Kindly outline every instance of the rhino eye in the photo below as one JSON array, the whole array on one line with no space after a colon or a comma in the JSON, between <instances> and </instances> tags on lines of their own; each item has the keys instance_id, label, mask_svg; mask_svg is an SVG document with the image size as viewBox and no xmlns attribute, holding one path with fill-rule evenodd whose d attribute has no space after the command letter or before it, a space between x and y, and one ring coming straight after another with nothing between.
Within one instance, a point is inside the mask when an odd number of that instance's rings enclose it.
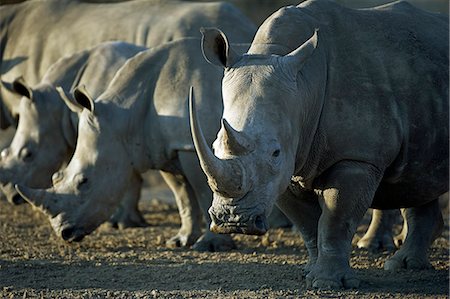
<instances>
[{"instance_id":1,"label":"rhino eye","mask_svg":"<svg viewBox=\"0 0 450 299\"><path fill-rule=\"evenodd\" d=\"M78 179L77 187L80 188L87 184L88 180L86 177L83 176Z\"/></svg>"},{"instance_id":2,"label":"rhino eye","mask_svg":"<svg viewBox=\"0 0 450 299\"><path fill-rule=\"evenodd\" d=\"M276 150L272 153L273 158L274 157L278 157L280 154L280 150L278 149Z\"/></svg>"}]
</instances>

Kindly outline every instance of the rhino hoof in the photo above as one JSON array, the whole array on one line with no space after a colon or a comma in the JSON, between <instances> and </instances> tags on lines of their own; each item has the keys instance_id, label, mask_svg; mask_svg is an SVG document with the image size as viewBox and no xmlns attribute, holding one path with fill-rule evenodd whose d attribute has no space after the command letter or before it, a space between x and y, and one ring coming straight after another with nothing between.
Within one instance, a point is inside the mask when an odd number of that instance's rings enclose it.
<instances>
[{"instance_id":1,"label":"rhino hoof","mask_svg":"<svg viewBox=\"0 0 450 299\"><path fill-rule=\"evenodd\" d=\"M184 233L183 231L179 231L177 235L171 238L166 242L166 246L170 248L189 247L193 245L198 238L200 234L198 233Z\"/></svg>"},{"instance_id":2,"label":"rhino hoof","mask_svg":"<svg viewBox=\"0 0 450 299\"><path fill-rule=\"evenodd\" d=\"M393 271L403 269L414 269L418 270L427 269L432 269L433 267L432 266L427 259L418 258L414 257L408 257L401 254L395 254L395 255L385 261L384 268L384 270L391 271Z\"/></svg>"},{"instance_id":3,"label":"rhino hoof","mask_svg":"<svg viewBox=\"0 0 450 299\"><path fill-rule=\"evenodd\" d=\"M149 225L138 211L137 213L125 215L119 215L116 217L113 216L109 221L111 227L121 229L140 227L148 227Z\"/></svg>"},{"instance_id":4,"label":"rhino hoof","mask_svg":"<svg viewBox=\"0 0 450 299\"><path fill-rule=\"evenodd\" d=\"M388 235L382 236L384 237L370 236L366 236L366 235L361 239L357 242L358 249L359 248L367 249L370 252L374 253L384 251L392 252L395 251L396 247L393 240L392 236Z\"/></svg>"},{"instance_id":5,"label":"rhino hoof","mask_svg":"<svg viewBox=\"0 0 450 299\"><path fill-rule=\"evenodd\" d=\"M314 279L307 276L306 279L306 284L307 288L313 288L323 290L333 290L345 288L346 289L354 289L359 287L360 281L360 280L354 277L348 278L343 278L342 281L318 278Z\"/></svg>"},{"instance_id":6,"label":"rhino hoof","mask_svg":"<svg viewBox=\"0 0 450 299\"><path fill-rule=\"evenodd\" d=\"M205 234L192 246L192 250L193 249L200 252L222 252L231 250L236 249L236 245L230 236L226 235L215 235Z\"/></svg>"}]
</instances>

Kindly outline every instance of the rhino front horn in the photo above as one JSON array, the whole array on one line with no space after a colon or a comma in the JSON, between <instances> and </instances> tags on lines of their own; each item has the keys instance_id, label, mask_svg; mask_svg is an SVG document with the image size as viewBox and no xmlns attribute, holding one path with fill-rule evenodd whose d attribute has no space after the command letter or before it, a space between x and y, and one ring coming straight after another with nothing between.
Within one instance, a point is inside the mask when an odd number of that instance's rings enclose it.
<instances>
[{"instance_id":1,"label":"rhino front horn","mask_svg":"<svg viewBox=\"0 0 450 299\"><path fill-rule=\"evenodd\" d=\"M193 140L201 166L208 179L208 184L213 191L230 198L240 198L247 192L244 189L245 170L237 160L222 160L216 157L207 144L198 120L195 105L195 100L193 91L193 87L191 87L189 95L189 108L191 132Z\"/></svg>"},{"instance_id":2,"label":"rhino front horn","mask_svg":"<svg viewBox=\"0 0 450 299\"><path fill-rule=\"evenodd\" d=\"M33 206L37 208L46 214L52 216L56 216L58 213L56 206L55 201L50 199L50 194L45 190L28 188L28 187L17 184L14 187L21 196L28 202Z\"/></svg>"}]
</instances>

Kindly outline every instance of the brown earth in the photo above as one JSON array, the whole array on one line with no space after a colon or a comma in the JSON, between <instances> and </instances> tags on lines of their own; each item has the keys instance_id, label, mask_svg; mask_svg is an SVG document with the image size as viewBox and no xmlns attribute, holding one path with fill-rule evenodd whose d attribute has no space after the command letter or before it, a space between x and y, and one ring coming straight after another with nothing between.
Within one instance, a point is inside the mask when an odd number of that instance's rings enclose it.
<instances>
[{"instance_id":1,"label":"brown earth","mask_svg":"<svg viewBox=\"0 0 450 299\"><path fill-rule=\"evenodd\" d=\"M445 212L446 226L443 236L434 242L430 252L430 259L435 270L386 272L382 269L384 260L391 254L387 252L376 254L355 248L351 255L351 265L362 280L359 290L321 291L307 289L302 271L307 259L307 255L300 237L290 229L272 229L265 237L234 235L238 249L231 252L217 253L200 253L185 249L164 247L165 241L177 232L179 219L175 205L158 200L145 200L140 206L150 226L146 228L117 230L104 225L81 243L66 244L55 237L46 218L26 205L12 206L6 202L0 201L0 298L286 298L306 297L311 298L448 298L449 288L449 242L448 211ZM360 237L366 228L367 219L357 232Z\"/></svg>"}]
</instances>

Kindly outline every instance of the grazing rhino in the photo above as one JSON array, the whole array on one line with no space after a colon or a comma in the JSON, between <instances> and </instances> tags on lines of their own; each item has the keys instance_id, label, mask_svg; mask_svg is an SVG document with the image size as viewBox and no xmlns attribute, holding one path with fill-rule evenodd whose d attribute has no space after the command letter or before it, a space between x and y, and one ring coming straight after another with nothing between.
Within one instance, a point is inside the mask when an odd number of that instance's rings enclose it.
<instances>
[{"instance_id":1,"label":"grazing rhino","mask_svg":"<svg viewBox=\"0 0 450 299\"><path fill-rule=\"evenodd\" d=\"M116 74L105 91L94 101L82 86L74 90L74 99L68 96L66 102L70 108L79 114L77 146L68 167L53 176L53 186L46 190L37 190L18 185L17 189L23 197L49 215L51 223L57 235L68 241L78 241L91 232L108 217L117 206L122 195L127 189L130 180L134 175L152 169L160 170L163 177L175 195L182 223L179 233L167 242L170 246L189 246L195 243L194 250L224 250L235 247L231 237L213 234L209 230L202 236L202 217L200 210L204 212L206 223L209 227L208 209L212 200L212 195L198 161L190 134L186 91L192 84L198 90L199 98L198 103L204 126L209 128L206 132L207 139L212 141L219 127L217 123L222 113L221 101L213 101L220 98L223 71L207 63L201 54L200 39L188 38L172 42L140 53L128 60Z\"/></svg>"},{"instance_id":2,"label":"grazing rhino","mask_svg":"<svg viewBox=\"0 0 450 299\"><path fill-rule=\"evenodd\" d=\"M9 201L16 203L22 199L15 189L13 185L19 183L38 188L45 188L51 186L52 180L52 174L68 163L73 154L76 144L78 121L78 115L70 110L64 103L56 87L63 91L70 91L74 86L81 84L86 85L95 97L102 93L118 69L131 57L147 48L122 42L106 42L95 47L60 59L50 67L40 83L32 87L26 84L22 77L14 81L9 89L23 97L17 105L19 118L17 130L10 146L1 152L0 169L0 186ZM130 185L119 210L111 220L114 226L122 227L142 226L146 224L137 209L142 179L138 175Z\"/></svg>"},{"instance_id":3,"label":"grazing rhino","mask_svg":"<svg viewBox=\"0 0 450 299\"><path fill-rule=\"evenodd\" d=\"M182 1L138 0L113 3L90 3L79 0L48 0L44 1L29 1L0 7L0 72L2 80L9 82L22 75L29 84L37 84L50 66L60 58L91 47L106 41L119 40L143 46L155 46L182 37L199 36L199 28L203 26L219 26L237 42L250 42L256 30L253 23L231 4L222 2L206 3L197 3ZM0 127L3 129L16 124L17 116L14 104L17 102L9 92L0 86Z\"/></svg>"},{"instance_id":4,"label":"grazing rhino","mask_svg":"<svg viewBox=\"0 0 450 299\"><path fill-rule=\"evenodd\" d=\"M448 17L422 11L402 1L370 9L356 10L345 8L331 1L305 1L299 5L282 8L267 19L258 30L247 54L241 56L235 53L222 32L212 29L205 31L203 50L208 61L225 68L222 89L224 108L222 126L213 145L214 154L202 136L195 108L191 106L191 127L195 146L214 197L210 210L211 230L217 233L236 233L263 234L267 231L266 217L275 202L300 229L309 253L309 262L306 267L308 286L322 288L357 287L360 283L348 264L352 238L358 224L369 207L380 209L407 208L408 230L404 244L385 264L385 269L426 268L430 266L427 255L428 246L442 230L443 221L436 198L448 190L448 149L449 145L448 124L448 52Z\"/></svg>"}]
</instances>

